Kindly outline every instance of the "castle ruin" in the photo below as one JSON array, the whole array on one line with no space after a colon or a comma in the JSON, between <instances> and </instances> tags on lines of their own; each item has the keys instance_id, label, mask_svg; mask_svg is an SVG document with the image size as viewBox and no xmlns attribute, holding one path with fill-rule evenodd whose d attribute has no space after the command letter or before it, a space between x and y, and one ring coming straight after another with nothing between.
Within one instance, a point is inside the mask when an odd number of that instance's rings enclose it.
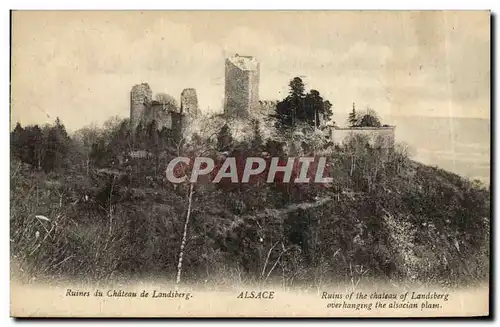
<instances>
[{"instance_id":1,"label":"castle ruin","mask_svg":"<svg viewBox=\"0 0 500 327\"><path fill-rule=\"evenodd\" d=\"M178 133L182 128L186 116L196 116L199 112L196 90L192 88L184 89L181 94L180 109L170 96L164 96L157 100L153 100L152 90L148 83L142 83L133 86L131 91L130 114L130 128L134 132L141 123L143 127L149 126L154 120L158 130L167 129Z\"/></svg>"},{"instance_id":2,"label":"castle ruin","mask_svg":"<svg viewBox=\"0 0 500 327\"><path fill-rule=\"evenodd\" d=\"M240 56L238 54L225 60L225 87L224 114L227 116L246 119L254 113L259 107L259 90L260 68L260 64L253 56Z\"/></svg>"},{"instance_id":3,"label":"castle ruin","mask_svg":"<svg viewBox=\"0 0 500 327\"><path fill-rule=\"evenodd\" d=\"M130 117L130 122L131 130L134 131L137 127L145 115L147 107L152 101L152 91L148 83L142 83L133 86L131 92Z\"/></svg>"}]
</instances>

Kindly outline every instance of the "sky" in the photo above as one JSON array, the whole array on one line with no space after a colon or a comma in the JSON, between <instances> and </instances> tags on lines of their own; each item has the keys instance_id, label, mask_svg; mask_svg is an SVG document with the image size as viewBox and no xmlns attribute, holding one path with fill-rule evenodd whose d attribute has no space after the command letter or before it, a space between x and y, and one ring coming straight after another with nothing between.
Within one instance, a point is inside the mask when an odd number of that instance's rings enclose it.
<instances>
[{"instance_id":1,"label":"sky","mask_svg":"<svg viewBox=\"0 0 500 327\"><path fill-rule=\"evenodd\" d=\"M334 105L334 114L344 117L354 102L359 110L370 108L376 110L382 118L394 116L413 116L490 118L490 13L486 11L425 11L306 11L302 12L242 11L237 12L211 11L26 11L13 13L12 24L11 91L11 127L18 121L23 125L51 123L58 116L70 131L93 123L101 124L111 116L129 117L130 90L133 84L148 82L155 93L167 93L178 99L183 88L196 88L201 111L221 113L224 94L224 58L236 53L254 56L260 63L260 100L279 100L287 95L289 81L295 76L303 77L307 89L316 89Z\"/></svg>"}]
</instances>

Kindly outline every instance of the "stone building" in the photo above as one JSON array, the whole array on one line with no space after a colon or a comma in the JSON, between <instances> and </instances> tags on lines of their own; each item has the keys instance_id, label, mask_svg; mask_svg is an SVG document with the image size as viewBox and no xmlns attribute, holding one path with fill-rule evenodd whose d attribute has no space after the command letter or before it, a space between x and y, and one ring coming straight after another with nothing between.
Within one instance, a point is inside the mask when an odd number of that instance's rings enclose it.
<instances>
[{"instance_id":1,"label":"stone building","mask_svg":"<svg viewBox=\"0 0 500 327\"><path fill-rule=\"evenodd\" d=\"M225 87L224 110L224 115L240 118L248 118L252 112L259 109L259 90L260 68L260 64L254 57L248 56L240 56L238 54L225 60Z\"/></svg>"},{"instance_id":2,"label":"stone building","mask_svg":"<svg viewBox=\"0 0 500 327\"><path fill-rule=\"evenodd\" d=\"M182 114L178 110L178 109L170 104L166 104L156 101L152 101L146 108L146 112L144 117L143 124L146 126L154 120L156 121L158 130L162 130L164 128L172 130L174 129L175 125L179 123L182 119Z\"/></svg>"},{"instance_id":3,"label":"stone building","mask_svg":"<svg viewBox=\"0 0 500 327\"><path fill-rule=\"evenodd\" d=\"M130 116L130 124L131 130L135 130L139 123L142 119L146 113L146 109L148 105L152 100L152 92L151 88L148 83L142 83L133 86L131 91Z\"/></svg>"},{"instance_id":4,"label":"stone building","mask_svg":"<svg viewBox=\"0 0 500 327\"><path fill-rule=\"evenodd\" d=\"M186 88L181 92L180 111L183 114L194 117L198 115L199 113L198 101L197 96L196 90L193 88Z\"/></svg>"}]
</instances>

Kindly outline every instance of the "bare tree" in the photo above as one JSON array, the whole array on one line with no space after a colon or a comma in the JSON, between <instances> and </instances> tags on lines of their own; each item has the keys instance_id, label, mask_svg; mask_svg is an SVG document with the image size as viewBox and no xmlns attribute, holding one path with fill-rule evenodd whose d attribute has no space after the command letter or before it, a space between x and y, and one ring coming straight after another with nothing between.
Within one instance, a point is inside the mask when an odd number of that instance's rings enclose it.
<instances>
[{"instance_id":1,"label":"bare tree","mask_svg":"<svg viewBox=\"0 0 500 327\"><path fill-rule=\"evenodd\" d=\"M188 205L186 217L181 244L180 248L178 264L177 270L176 283L179 284L181 280L182 266L183 256L187 238L187 232L191 213L192 201L192 196L194 192L194 183L190 183L190 185L188 197Z\"/></svg>"},{"instance_id":2,"label":"bare tree","mask_svg":"<svg viewBox=\"0 0 500 327\"><path fill-rule=\"evenodd\" d=\"M90 163L90 154L92 149L92 145L96 142L102 133L102 131L94 124L90 125L82 128L76 131L74 135L74 140L80 144L83 153L85 157L85 166L88 174Z\"/></svg>"},{"instance_id":3,"label":"bare tree","mask_svg":"<svg viewBox=\"0 0 500 327\"><path fill-rule=\"evenodd\" d=\"M188 195L188 200L186 218L185 220L182 238L179 252L179 256L177 269L176 282L178 284L181 282L182 266L185 249L187 241L187 237L192 205L192 197L195 191L195 183L189 181L189 178L185 181L190 183ZM210 142L211 138L216 135L211 135L206 141L199 144L193 144L194 151L196 156L202 156L211 151ZM179 157L182 150L182 146L187 145L182 142L186 139L183 137L179 142L177 146L178 153ZM192 167L188 166L189 167L184 166L183 173L186 176L188 176L190 172Z\"/></svg>"}]
</instances>

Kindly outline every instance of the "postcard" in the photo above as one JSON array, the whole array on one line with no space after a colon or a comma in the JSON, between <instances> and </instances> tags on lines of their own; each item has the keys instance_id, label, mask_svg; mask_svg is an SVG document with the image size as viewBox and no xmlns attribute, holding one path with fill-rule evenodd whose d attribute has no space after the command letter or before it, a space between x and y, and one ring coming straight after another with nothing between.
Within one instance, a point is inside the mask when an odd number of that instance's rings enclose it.
<instances>
[{"instance_id":1,"label":"postcard","mask_svg":"<svg viewBox=\"0 0 500 327\"><path fill-rule=\"evenodd\" d=\"M490 15L490 11L28 11L11 11L10 231L11 317L30 317L477 317L490 315L491 192L490 187Z\"/></svg>"}]
</instances>

